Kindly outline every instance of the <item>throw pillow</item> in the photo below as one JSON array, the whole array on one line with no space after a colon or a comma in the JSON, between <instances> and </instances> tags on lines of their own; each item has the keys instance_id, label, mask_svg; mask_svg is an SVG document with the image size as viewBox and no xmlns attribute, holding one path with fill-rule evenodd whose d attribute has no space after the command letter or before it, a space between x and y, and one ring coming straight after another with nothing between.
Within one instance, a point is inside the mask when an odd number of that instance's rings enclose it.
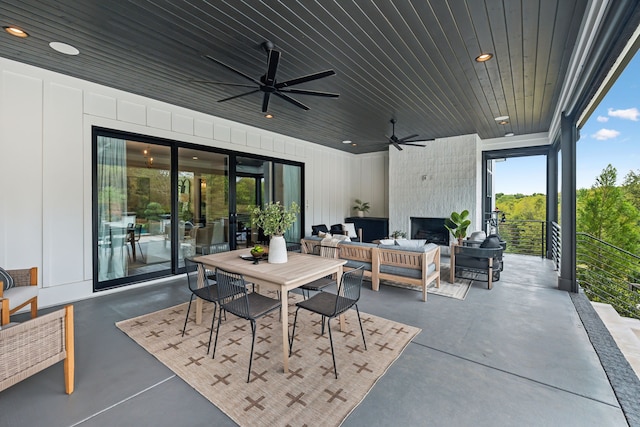
<instances>
[{"instance_id":1,"label":"throw pillow","mask_svg":"<svg viewBox=\"0 0 640 427\"><path fill-rule=\"evenodd\" d=\"M12 276L5 270L1 268L0 269L0 280L3 282L4 286L4 290L10 289L10 288L14 287L14 282Z\"/></svg>"},{"instance_id":2,"label":"throw pillow","mask_svg":"<svg viewBox=\"0 0 640 427\"><path fill-rule=\"evenodd\" d=\"M325 238L331 238L332 236L331 234L327 232L319 231L318 233L318 237Z\"/></svg>"},{"instance_id":3,"label":"throw pillow","mask_svg":"<svg viewBox=\"0 0 640 427\"><path fill-rule=\"evenodd\" d=\"M346 235L350 237L351 238L357 238L358 236L355 228L355 224L353 223L346 223L341 225L344 231L346 231Z\"/></svg>"}]
</instances>

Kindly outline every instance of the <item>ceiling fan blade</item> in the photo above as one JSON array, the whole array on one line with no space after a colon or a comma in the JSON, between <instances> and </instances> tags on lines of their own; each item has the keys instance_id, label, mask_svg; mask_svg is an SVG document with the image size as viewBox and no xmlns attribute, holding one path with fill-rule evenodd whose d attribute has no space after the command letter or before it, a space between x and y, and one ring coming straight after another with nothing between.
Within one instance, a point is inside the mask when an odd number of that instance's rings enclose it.
<instances>
[{"instance_id":1,"label":"ceiling fan blade","mask_svg":"<svg viewBox=\"0 0 640 427\"><path fill-rule=\"evenodd\" d=\"M243 77L246 79L251 81L260 86L262 84L261 82L230 66L208 55L203 55L205 59L206 58L214 62Z\"/></svg>"},{"instance_id":2,"label":"ceiling fan blade","mask_svg":"<svg viewBox=\"0 0 640 427\"><path fill-rule=\"evenodd\" d=\"M193 83L214 84L221 85L252 88L256 86L254 85L235 83L223 82L207 80L193 79L189 79L189 83Z\"/></svg>"},{"instance_id":3,"label":"ceiling fan blade","mask_svg":"<svg viewBox=\"0 0 640 427\"><path fill-rule=\"evenodd\" d=\"M216 102L223 102L231 100L237 98L255 93L260 91L259 89L255 89L255 90L236 95L222 99L221 99Z\"/></svg>"},{"instance_id":4,"label":"ceiling fan blade","mask_svg":"<svg viewBox=\"0 0 640 427\"><path fill-rule=\"evenodd\" d=\"M334 70L326 70L324 71L305 76L278 83L274 86L278 89L295 85L311 81L330 76L336 74Z\"/></svg>"},{"instance_id":5,"label":"ceiling fan blade","mask_svg":"<svg viewBox=\"0 0 640 427\"><path fill-rule=\"evenodd\" d=\"M275 95L299 107L305 110L311 109L307 106L296 100L292 98L287 95L283 94L278 91L272 93Z\"/></svg>"},{"instance_id":6,"label":"ceiling fan blade","mask_svg":"<svg viewBox=\"0 0 640 427\"><path fill-rule=\"evenodd\" d=\"M339 97L339 93L334 93L318 91L311 90L293 89L280 89L279 92L292 93L305 95L309 95L335 98Z\"/></svg>"},{"instance_id":7,"label":"ceiling fan blade","mask_svg":"<svg viewBox=\"0 0 640 427\"><path fill-rule=\"evenodd\" d=\"M403 142L400 144L404 145L415 146L419 147L423 147L423 148L427 146L425 145L412 143L410 142Z\"/></svg>"},{"instance_id":8,"label":"ceiling fan blade","mask_svg":"<svg viewBox=\"0 0 640 427\"><path fill-rule=\"evenodd\" d=\"M264 113L268 111L268 106L271 92L264 92L264 94L262 106L262 112Z\"/></svg>"},{"instance_id":9,"label":"ceiling fan blade","mask_svg":"<svg viewBox=\"0 0 640 427\"><path fill-rule=\"evenodd\" d=\"M407 136L403 138L399 139L398 138L398 142L410 142L407 140L409 140L418 136L418 134L412 134L414 135Z\"/></svg>"},{"instance_id":10,"label":"ceiling fan blade","mask_svg":"<svg viewBox=\"0 0 640 427\"><path fill-rule=\"evenodd\" d=\"M392 145L400 151L404 150L402 148L397 142L393 141L392 140Z\"/></svg>"},{"instance_id":11,"label":"ceiling fan blade","mask_svg":"<svg viewBox=\"0 0 640 427\"><path fill-rule=\"evenodd\" d=\"M264 80L264 84L268 86L273 86L278 65L280 57L280 52L275 50L270 50L268 59L267 70Z\"/></svg>"}]
</instances>

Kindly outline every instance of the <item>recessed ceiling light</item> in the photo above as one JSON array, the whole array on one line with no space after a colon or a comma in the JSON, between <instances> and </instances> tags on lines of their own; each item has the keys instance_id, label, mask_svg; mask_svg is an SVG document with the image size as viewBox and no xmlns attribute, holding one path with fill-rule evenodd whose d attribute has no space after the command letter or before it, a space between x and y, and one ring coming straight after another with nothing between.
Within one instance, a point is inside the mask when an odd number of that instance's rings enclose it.
<instances>
[{"instance_id":1,"label":"recessed ceiling light","mask_svg":"<svg viewBox=\"0 0 640 427\"><path fill-rule=\"evenodd\" d=\"M22 38L25 38L29 36L29 34L23 30L17 27L13 26L3 26L3 29L8 33L14 36Z\"/></svg>"},{"instance_id":2,"label":"recessed ceiling light","mask_svg":"<svg viewBox=\"0 0 640 427\"><path fill-rule=\"evenodd\" d=\"M498 124L501 125L506 125L510 122L507 120L501 120L503 121L499 121Z\"/></svg>"},{"instance_id":3,"label":"recessed ceiling light","mask_svg":"<svg viewBox=\"0 0 640 427\"><path fill-rule=\"evenodd\" d=\"M494 120L498 122L508 120L509 118L509 116L508 115L505 115L496 117L495 118Z\"/></svg>"},{"instance_id":4,"label":"recessed ceiling light","mask_svg":"<svg viewBox=\"0 0 640 427\"><path fill-rule=\"evenodd\" d=\"M274 117L272 114L268 113L263 116L268 119L270 119Z\"/></svg>"},{"instance_id":5,"label":"recessed ceiling light","mask_svg":"<svg viewBox=\"0 0 640 427\"><path fill-rule=\"evenodd\" d=\"M515 135L514 132L508 132L503 136L508 137L510 137Z\"/></svg>"},{"instance_id":6,"label":"recessed ceiling light","mask_svg":"<svg viewBox=\"0 0 640 427\"><path fill-rule=\"evenodd\" d=\"M493 54L491 53L483 53L478 56L474 59L478 62L484 62L490 60L493 56Z\"/></svg>"},{"instance_id":7,"label":"recessed ceiling light","mask_svg":"<svg viewBox=\"0 0 640 427\"><path fill-rule=\"evenodd\" d=\"M198 156L193 156L192 159L194 160L198 160Z\"/></svg>"},{"instance_id":8,"label":"recessed ceiling light","mask_svg":"<svg viewBox=\"0 0 640 427\"><path fill-rule=\"evenodd\" d=\"M357 144L355 143L350 144L353 146L357 146Z\"/></svg>"},{"instance_id":9,"label":"recessed ceiling light","mask_svg":"<svg viewBox=\"0 0 640 427\"><path fill-rule=\"evenodd\" d=\"M342 143L345 144L350 144L353 142L350 140L343 140Z\"/></svg>"},{"instance_id":10,"label":"recessed ceiling light","mask_svg":"<svg viewBox=\"0 0 640 427\"><path fill-rule=\"evenodd\" d=\"M77 55L80 53L78 49L68 44L60 42L50 42L49 45L50 47L58 52L68 55Z\"/></svg>"}]
</instances>

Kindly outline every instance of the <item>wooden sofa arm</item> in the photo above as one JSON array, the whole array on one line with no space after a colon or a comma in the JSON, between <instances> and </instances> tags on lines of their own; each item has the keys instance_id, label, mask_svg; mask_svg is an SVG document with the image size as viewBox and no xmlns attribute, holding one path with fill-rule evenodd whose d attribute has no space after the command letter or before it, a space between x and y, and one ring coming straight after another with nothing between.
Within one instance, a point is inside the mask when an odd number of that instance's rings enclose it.
<instances>
[{"instance_id":1,"label":"wooden sofa arm","mask_svg":"<svg viewBox=\"0 0 640 427\"><path fill-rule=\"evenodd\" d=\"M74 345L73 306L69 305L64 308L28 321L0 330L0 340L3 344L0 348L0 391L5 389L27 378L60 361L64 360L65 393L70 394L74 391Z\"/></svg>"}]
</instances>

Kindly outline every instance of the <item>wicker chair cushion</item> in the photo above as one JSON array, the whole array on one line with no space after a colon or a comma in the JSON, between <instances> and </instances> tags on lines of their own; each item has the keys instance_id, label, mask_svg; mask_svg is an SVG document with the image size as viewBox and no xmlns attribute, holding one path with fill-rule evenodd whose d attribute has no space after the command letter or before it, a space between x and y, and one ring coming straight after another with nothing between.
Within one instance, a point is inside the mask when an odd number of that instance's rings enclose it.
<instances>
[{"instance_id":1,"label":"wicker chair cushion","mask_svg":"<svg viewBox=\"0 0 640 427\"><path fill-rule=\"evenodd\" d=\"M2 281L3 282L4 290L7 290L14 287L14 281L11 275L5 270L1 268L0 269L0 281Z\"/></svg>"},{"instance_id":2,"label":"wicker chair cushion","mask_svg":"<svg viewBox=\"0 0 640 427\"><path fill-rule=\"evenodd\" d=\"M38 295L38 286L17 286L4 291L4 298L9 299L9 308L10 310L20 305L34 297Z\"/></svg>"}]
</instances>

